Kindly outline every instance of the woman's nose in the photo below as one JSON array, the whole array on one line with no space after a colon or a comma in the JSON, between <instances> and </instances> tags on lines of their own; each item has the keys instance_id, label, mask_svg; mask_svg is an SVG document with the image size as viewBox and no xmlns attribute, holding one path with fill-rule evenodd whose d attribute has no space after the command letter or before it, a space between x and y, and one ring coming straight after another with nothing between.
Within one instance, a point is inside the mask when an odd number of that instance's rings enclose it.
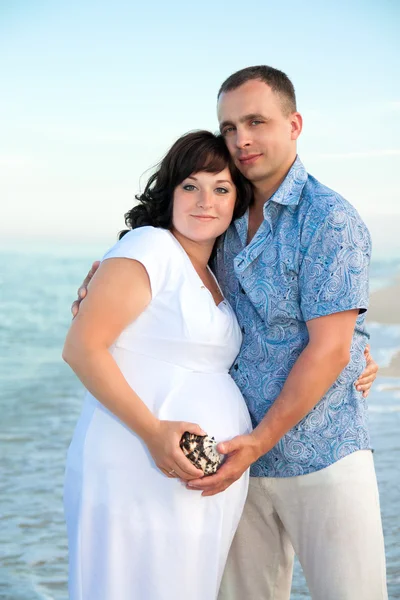
<instances>
[{"instance_id":1,"label":"woman's nose","mask_svg":"<svg viewBox=\"0 0 400 600\"><path fill-rule=\"evenodd\" d=\"M204 209L205 208L210 208L212 205L213 201L212 196L212 192L207 190L203 190L199 195L198 201L198 205Z\"/></svg>"}]
</instances>

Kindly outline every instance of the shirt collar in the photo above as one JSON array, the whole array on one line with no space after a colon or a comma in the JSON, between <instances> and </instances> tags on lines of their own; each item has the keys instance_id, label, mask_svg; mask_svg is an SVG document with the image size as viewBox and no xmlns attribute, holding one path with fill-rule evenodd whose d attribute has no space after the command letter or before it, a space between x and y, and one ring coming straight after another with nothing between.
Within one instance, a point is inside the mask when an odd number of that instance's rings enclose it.
<instances>
[{"instance_id":1,"label":"shirt collar","mask_svg":"<svg viewBox=\"0 0 400 600\"><path fill-rule=\"evenodd\" d=\"M284 180L277 190L265 204L263 210L265 218L266 214L266 208L271 201L282 205L295 207L299 203L302 191L307 180L308 176L307 172L299 157L297 156L293 164L287 174Z\"/></svg>"}]
</instances>

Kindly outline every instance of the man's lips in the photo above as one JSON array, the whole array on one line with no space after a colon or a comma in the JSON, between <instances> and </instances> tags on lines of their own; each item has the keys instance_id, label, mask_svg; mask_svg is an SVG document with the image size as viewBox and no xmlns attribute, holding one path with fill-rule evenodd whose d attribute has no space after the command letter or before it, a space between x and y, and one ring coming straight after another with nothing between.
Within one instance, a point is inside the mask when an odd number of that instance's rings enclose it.
<instances>
[{"instance_id":1,"label":"man's lips","mask_svg":"<svg viewBox=\"0 0 400 600\"><path fill-rule=\"evenodd\" d=\"M263 154L253 154L251 155L241 156L240 155L238 159L241 164L244 165L248 165L253 163Z\"/></svg>"}]
</instances>

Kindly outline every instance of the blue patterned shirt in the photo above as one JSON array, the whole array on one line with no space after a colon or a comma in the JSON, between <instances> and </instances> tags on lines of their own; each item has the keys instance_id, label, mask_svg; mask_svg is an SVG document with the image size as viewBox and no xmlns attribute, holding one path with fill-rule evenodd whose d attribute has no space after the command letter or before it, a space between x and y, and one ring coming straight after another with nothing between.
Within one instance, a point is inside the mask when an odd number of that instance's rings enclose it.
<instances>
[{"instance_id":1,"label":"blue patterned shirt","mask_svg":"<svg viewBox=\"0 0 400 600\"><path fill-rule=\"evenodd\" d=\"M264 206L264 220L251 242L247 246L248 213L233 223L225 235L217 252L215 268L224 294L235 310L243 335L242 347L231 372L247 403L255 427L259 423L280 393L292 367L309 340L306 322L315 318L352 309L360 309L352 341L350 362L329 390L308 415L282 438L276 446L252 465L251 476L285 477L306 474L324 468L354 451L370 447L365 400L353 384L365 367L364 350L368 337L364 323L368 300L368 271L371 245L369 232L355 209L345 199L308 175L298 156L281 186Z\"/></svg>"}]
</instances>

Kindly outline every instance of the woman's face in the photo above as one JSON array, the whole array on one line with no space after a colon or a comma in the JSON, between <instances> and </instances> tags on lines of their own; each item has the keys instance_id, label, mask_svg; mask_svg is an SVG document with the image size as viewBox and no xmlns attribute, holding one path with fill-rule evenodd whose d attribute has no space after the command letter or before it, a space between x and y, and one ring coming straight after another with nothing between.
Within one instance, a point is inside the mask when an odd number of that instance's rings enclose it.
<instances>
[{"instance_id":1,"label":"woman's face","mask_svg":"<svg viewBox=\"0 0 400 600\"><path fill-rule=\"evenodd\" d=\"M217 237L226 231L232 220L236 199L236 190L229 169L225 169L218 173L210 173L202 171L192 174L174 189L172 223L174 229L190 240L198 242L214 242Z\"/></svg>"}]
</instances>

